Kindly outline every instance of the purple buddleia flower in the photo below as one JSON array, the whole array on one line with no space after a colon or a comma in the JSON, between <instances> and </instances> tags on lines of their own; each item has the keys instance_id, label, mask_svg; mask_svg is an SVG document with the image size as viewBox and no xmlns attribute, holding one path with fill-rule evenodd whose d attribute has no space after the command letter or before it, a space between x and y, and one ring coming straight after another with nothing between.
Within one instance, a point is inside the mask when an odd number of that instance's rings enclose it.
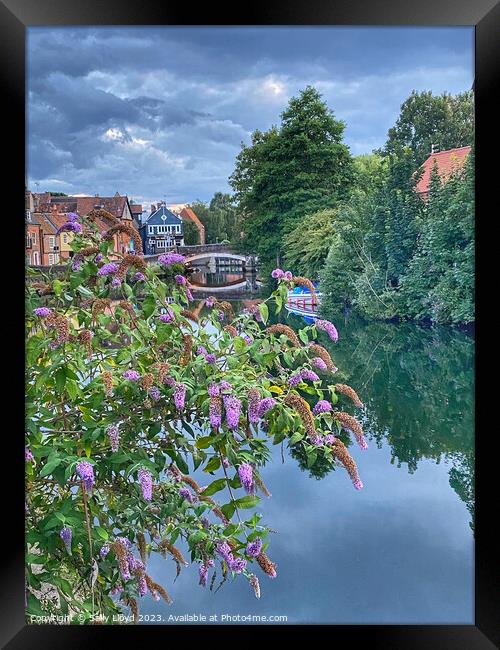
<instances>
[{"instance_id":1,"label":"purple buddleia flower","mask_svg":"<svg viewBox=\"0 0 500 650\"><path fill-rule=\"evenodd\" d=\"M261 539L257 537L254 541L248 543L246 549L246 553L251 556L255 557L259 555L262 549L263 544Z\"/></svg>"},{"instance_id":2,"label":"purple buddleia flower","mask_svg":"<svg viewBox=\"0 0 500 650\"><path fill-rule=\"evenodd\" d=\"M225 318L225 314L224 311L220 310L219 310L218 314L218 318L220 322L223 322Z\"/></svg>"},{"instance_id":3,"label":"purple buddleia flower","mask_svg":"<svg viewBox=\"0 0 500 650\"><path fill-rule=\"evenodd\" d=\"M95 258L95 262L97 263L101 261L103 258L103 257L102 253L98 253Z\"/></svg>"},{"instance_id":4,"label":"purple buddleia flower","mask_svg":"<svg viewBox=\"0 0 500 650\"><path fill-rule=\"evenodd\" d=\"M66 217L69 223L70 222L75 222L80 218L78 214L71 212L69 213L67 213Z\"/></svg>"},{"instance_id":5,"label":"purple buddleia flower","mask_svg":"<svg viewBox=\"0 0 500 650\"><path fill-rule=\"evenodd\" d=\"M318 435L312 435L310 439L311 443L316 446L322 446L324 443L322 436Z\"/></svg>"},{"instance_id":6,"label":"purple buddleia flower","mask_svg":"<svg viewBox=\"0 0 500 650\"><path fill-rule=\"evenodd\" d=\"M287 382L290 387L294 387L298 385L302 380L302 377L300 372L289 377L288 381Z\"/></svg>"},{"instance_id":7,"label":"purple buddleia flower","mask_svg":"<svg viewBox=\"0 0 500 650\"><path fill-rule=\"evenodd\" d=\"M142 272L136 272L133 277L133 280L137 282L138 281L143 281L147 278L146 277Z\"/></svg>"},{"instance_id":8,"label":"purple buddleia flower","mask_svg":"<svg viewBox=\"0 0 500 650\"><path fill-rule=\"evenodd\" d=\"M205 517L202 517L200 521L201 521L202 526L206 529L208 529L210 528L210 524L209 520Z\"/></svg>"},{"instance_id":9,"label":"purple buddleia flower","mask_svg":"<svg viewBox=\"0 0 500 650\"><path fill-rule=\"evenodd\" d=\"M26 445L25 447L25 462L32 462L34 461L34 457L32 453L28 447Z\"/></svg>"},{"instance_id":10,"label":"purple buddleia flower","mask_svg":"<svg viewBox=\"0 0 500 650\"><path fill-rule=\"evenodd\" d=\"M318 329L326 332L332 341L336 342L338 339L338 333L334 325L330 321L326 320L316 320L315 324Z\"/></svg>"},{"instance_id":11,"label":"purple buddleia flower","mask_svg":"<svg viewBox=\"0 0 500 650\"><path fill-rule=\"evenodd\" d=\"M52 310L50 308L46 307L40 307L34 309L34 315L41 318L45 318L52 314Z\"/></svg>"},{"instance_id":12,"label":"purple buddleia flower","mask_svg":"<svg viewBox=\"0 0 500 650\"><path fill-rule=\"evenodd\" d=\"M210 423L212 427L218 429L221 425L222 421L221 400L215 396L211 398L209 404L209 415Z\"/></svg>"},{"instance_id":13,"label":"purple buddleia flower","mask_svg":"<svg viewBox=\"0 0 500 650\"><path fill-rule=\"evenodd\" d=\"M140 375L137 371L133 370L128 370L123 373L123 377L131 381L137 381L140 379Z\"/></svg>"},{"instance_id":14,"label":"purple buddleia flower","mask_svg":"<svg viewBox=\"0 0 500 650\"><path fill-rule=\"evenodd\" d=\"M259 404L259 417L261 418L270 410L276 405L276 401L274 398L270 397L265 397L267 398L262 399L260 403Z\"/></svg>"},{"instance_id":15,"label":"purple buddleia flower","mask_svg":"<svg viewBox=\"0 0 500 650\"><path fill-rule=\"evenodd\" d=\"M216 300L214 297L210 297L206 299L205 300L205 304L208 308L212 308L215 304Z\"/></svg>"},{"instance_id":16,"label":"purple buddleia flower","mask_svg":"<svg viewBox=\"0 0 500 650\"><path fill-rule=\"evenodd\" d=\"M291 281L293 277L293 275L290 271L286 271L284 274L284 279L288 281Z\"/></svg>"},{"instance_id":17,"label":"purple buddleia flower","mask_svg":"<svg viewBox=\"0 0 500 650\"><path fill-rule=\"evenodd\" d=\"M93 465L87 461L81 461L76 464L76 471L79 476L83 481L86 489L89 492L91 492L94 484L94 472Z\"/></svg>"},{"instance_id":18,"label":"purple buddleia flower","mask_svg":"<svg viewBox=\"0 0 500 650\"><path fill-rule=\"evenodd\" d=\"M275 279L280 279L284 277L284 271L278 268L277 268L272 271L271 276Z\"/></svg>"},{"instance_id":19,"label":"purple buddleia flower","mask_svg":"<svg viewBox=\"0 0 500 650\"><path fill-rule=\"evenodd\" d=\"M168 307L166 313L162 313L159 317L159 320L164 323L172 322L170 321L174 320L174 312L169 308Z\"/></svg>"},{"instance_id":20,"label":"purple buddleia flower","mask_svg":"<svg viewBox=\"0 0 500 650\"><path fill-rule=\"evenodd\" d=\"M335 437L333 434L327 434L324 439L325 443L325 444L332 445L334 442L336 438Z\"/></svg>"},{"instance_id":21,"label":"purple buddleia flower","mask_svg":"<svg viewBox=\"0 0 500 650\"><path fill-rule=\"evenodd\" d=\"M82 267L83 259L77 255L73 259L72 266L72 270L75 271L79 271L81 268Z\"/></svg>"},{"instance_id":22,"label":"purple buddleia flower","mask_svg":"<svg viewBox=\"0 0 500 650\"><path fill-rule=\"evenodd\" d=\"M119 430L118 426L114 425L110 425L107 429L106 432L109 438L111 445L112 452L118 451L120 439Z\"/></svg>"},{"instance_id":23,"label":"purple buddleia flower","mask_svg":"<svg viewBox=\"0 0 500 650\"><path fill-rule=\"evenodd\" d=\"M185 261L185 257L183 255L175 253L168 253L158 256L158 262L163 266L169 266L175 263L182 263Z\"/></svg>"},{"instance_id":24,"label":"purple buddleia flower","mask_svg":"<svg viewBox=\"0 0 500 650\"><path fill-rule=\"evenodd\" d=\"M231 548L227 542L223 541L216 542L215 550L226 562L229 566L233 562L234 558L232 553Z\"/></svg>"},{"instance_id":25,"label":"purple buddleia flower","mask_svg":"<svg viewBox=\"0 0 500 650\"><path fill-rule=\"evenodd\" d=\"M99 553L101 558L104 559L108 554L110 550L110 548L109 544L105 543L101 548Z\"/></svg>"},{"instance_id":26,"label":"purple buddleia flower","mask_svg":"<svg viewBox=\"0 0 500 650\"><path fill-rule=\"evenodd\" d=\"M316 415L332 410L332 406L329 401L325 400L319 400L315 405L313 408L313 414Z\"/></svg>"},{"instance_id":27,"label":"purple buddleia flower","mask_svg":"<svg viewBox=\"0 0 500 650\"><path fill-rule=\"evenodd\" d=\"M166 375L164 379L164 383L171 387L173 387L175 384L175 379L169 375Z\"/></svg>"},{"instance_id":28,"label":"purple buddleia flower","mask_svg":"<svg viewBox=\"0 0 500 650\"><path fill-rule=\"evenodd\" d=\"M232 390L233 386L228 382L226 380L222 380L220 383L220 388L224 391L228 391Z\"/></svg>"},{"instance_id":29,"label":"purple buddleia flower","mask_svg":"<svg viewBox=\"0 0 500 650\"><path fill-rule=\"evenodd\" d=\"M110 262L112 263L107 263L100 267L97 273L98 276L104 276L111 275L115 274L118 270L118 266L116 263Z\"/></svg>"},{"instance_id":30,"label":"purple buddleia flower","mask_svg":"<svg viewBox=\"0 0 500 650\"><path fill-rule=\"evenodd\" d=\"M244 335L243 338L245 342L249 345L253 343L253 339L248 335Z\"/></svg>"},{"instance_id":31,"label":"purple buddleia flower","mask_svg":"<svg viewBox=\"0 0 500 650\"><path fill-rule=\"evenodd\" d=\"M224 400L224 404L226 412L226 418L228 427L233 430L238 428L241 410L241 401L233 396L226 396Z\"/></svg>"},{"instance_id":32,"label":"purple buddleia flower","mask_svg":"<svg viewBox=\"0 0 500 650\"><path fill-rule=\"evenodd\" d=\"M119 594L123 591L123 587L121 585L117 585L111 589L110 594L115 596Z\"/></svg>"},{"instance_id":33,"label":"purple buddleia flower","mask_svg":"<svg viewBox=\"0 0 500 650\"><path fill-rule=\"evenodd\" d=\"M259 393L257 389L251 389L248 394L248 419L250 423L255 424L259 421L260 417L259 412L259 406L261 401Z\"/></svg>"},{"instance_id":34,"label":"purple buddleia flower","mask_svg":"<svg viewBox=\"0 0 500 650\"><path fill-rule=\"evenodd\" d=\"M208 354L206 348L202 346L198 346L197 351L196 350L197 355L201 355L205 356Z\"/></svg>"},{"instance_id":35,"label":"purple buddleia flower","mask_svg":"<svg viewBox=\"0 0 500 650\"><path fill-rule=\"evenodd\" d=\"M194 299L192 294L189 288L186 288L186 296L188 300L189 301L193 301Z\"/></svg>"},{"instance_id":36,"label":"purple buddleia flower","mask_svg":"<svg viewBox=\"0 0 500 650\"><path fill-rule=\"evenodd\" d=\"M111 286L116 287L121 286L122 282L122 279L118 277L114 277L111 283Z\"/></svg>"},{"instance_id":37,"label":"purple buddleia flower","mask_svg":"<svg viewBox=\"0 0 500 650\"><path fill-rule=\"evenodd\" d=\"M138 580L138 592L141 597L145 596L147 594L148 590L146 579L144 574L141 574Z\"/></svg>"},{"instance_id":38,"label":"purple buddleia flower","mask_svg":"<svg viewBox=\"0 0 500 650\"><path fill-rule=\"evenodd\" d=\"M223 457L222 462L223 467L227 469L230 465L230 464L227 458L225 457Z\"/></svg>"},{"instance_id":39,"label":"purple buddleia flower","mask_svg":"<svg viewBox=\"0 0 500 650\"><path fill-rule=\"evenodd\" d=\"M179 494L191 504L196 503L197 499L190 490L186 487L181 487L179 490Z\"/></svg>"},{"instance_id":40,"label":"purple buddleia flower","mask_svg":"<svg viewBox=\"0 0 500 650\"><path fill-rule=\"evenodd\" d=\"M312 365L319 369L323 371L327 371L327 366L324 360L319 357L316 357L311 360Z\"/></svg>"},{"instance_id":41,"label":"purple buddleia flower","mask_svg":"<svg viewBox=\"0 0 500 650\"><path fill-rule=\"evenodd\" d=\"M138 472L138 476L141 486L143 497L146 501L152 501L152 476L150 472L142 468L140 468Z\"/></svg>"},{"instance_id":42,"label":"purple buddleia flower","mask_svg":"<svg viewBox=\"0 0 500 650\"><path fill-rule=\"evenodd\" d=\"M309 369L305 368L300 371L300 375L302 379L312 381L319 381L320 379L318 375L313 371Z\"/></svg>"},{"instance_id":43,"label":"purple buddleia flower","mask_svg":"<svg viewBox=\"0 0 500 650\"><path fill-rule=\"evenodd\" d=\"M176 283L182 286L186 286L187 282L186 278L182 275L178 274L174 276Z\"/></svg>"},{"instance_id":44,"label":"purple buddleia flower","mask_svg":"<svg viewBox=\"0 0 500 650\"><path fill-rule=\"evenodd\" d=\"M71 551L72 529L69 527L63 527L60 532L60 536L63 541L65 546L68 553L71 553Z\"/></svg>"},{"instance_id":45,"label":"purple buddleia flower","mask_svg":"<svg viewBox=\"0 0 500 650\"><path fill-rule=\"evenodd\" d=\"M254 494L255 490L255 485L253 475L253 468L249 463L245 462L240 464L238 468L238 473L242 486L248 494Z\"/></svg>"},{"instance_id":46,"label":"purple buddleia flower","mask_svg":"<svg viewBox=\"0 0 500 650\"><path fill-rule=\"evenodd\" d=\"M208 572L209 568L206 564L202 563L199 567L199 585L205 587L207 583Z\"/></svg>"},{"instance_id":47,"label":"purple buddleia flower","mask_svg":"<svg viewBox=\"0 0 500 650\"><path fill-rule=\"evenodd\" d=\"M212 383L212 384L209 385L208 390L208 395L211 397L216 397L220 395L220 391L219 386L216 386L218 385Z\"/></svg>"},{"instance_id":48,"label":"purple buddleia flower","mask_svg":"<svg viewBox=\"0 0 500 650\"><path fill-rule=\"evenodd\" d=\"M61 232L65 231L69 231L77 233L81 233L82 232L82 228L81 224L75 221L69 221L65 223L56 231L56 236L60 234Z\"/></svg>"},{"instance_id":49,"label":"purple buddleia flower","mask_svg":"<svg viewBox=\"0 0 500 650\"><path fill-rule=\"evenodd\" d=\"M176 383L174 391L174 401L175 405L178 410L182 410L184 408L185 402L186 390L186 386L182 383Z\"/></svg>"},{"instance_id":50,"label":"purple buddleia flower","mask_svg":"<svg viewBox=\"0 0 500 650\"><path fill-rule=\"evenodd\" d=\"M229 568L233 571L238 574L244 572L242 571L246 568L247 562L248 561L242 558L233 558L229 565Z\"/></svg>"},{"instance_id":51,"label":"purple buddleia flower","mask_svg":"<svg viewBox=\"0 0 500 650\"><path fill-rule=\"evenodd\" d=\"M210 365L214 364L215 363L217 358L215 354L211 353L210 353L205 356L205 358L206 362Z\"/></svg>"},{"instance_id":52,"label":"purple buddleia flower","mask_svg":"<svg viewBox=\"0 0 500 650\"><path fill-rule=\"evenodd\" d=\"M149 394L154 401L156 401L160 400L161 396L161 394L159 388L155 386L154 386L150 388L149 393Z\"/></svg>"},{"instance_id":53,"label":"purple buddleia flower","mask_svg":"<svg viewBox=\"0 0 500 650\"><path fill-rule=\"evenodd\" d=\"M360 479L356 479L353 483L355 489L360 490L363 488L363 484L361 480Z\"/></svg>"}]
</instances>

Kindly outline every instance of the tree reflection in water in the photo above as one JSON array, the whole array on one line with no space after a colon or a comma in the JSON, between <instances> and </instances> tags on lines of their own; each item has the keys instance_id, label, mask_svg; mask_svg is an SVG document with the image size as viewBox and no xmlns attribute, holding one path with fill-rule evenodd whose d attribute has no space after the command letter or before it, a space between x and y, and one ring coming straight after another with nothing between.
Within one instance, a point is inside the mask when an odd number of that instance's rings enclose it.
<instances>
[{"instance_id":1,"label":"tree reflection in water","mask_svg":"<svg viewBox=\"0 0 500 650\"><path fill-rule=\"evenodd\" d=\"M470 527L474 530L474 338L467 333L444 327L427 327L411 323L365 323L353 316L340 329L340 337L337 345L322 336L321 342L329 351L340 370L335 376L336 380L353 386L365 403L365 409L358 412L367 436L379 446L385 441L391 448L391 462L402 468L405 463L410 473L416 472L420 459L432 459L439 463L443 458L450 463L449 480L451 486L465 504L471 515ZM309 471L313 477L321 478L334 468L319 460ZM291 450L291 455L297 460L302 470L308 468L299 448ZM287 319L287 323L297 328L303 327L303 321L297 317Z\"/></svg>"}]
</instances>

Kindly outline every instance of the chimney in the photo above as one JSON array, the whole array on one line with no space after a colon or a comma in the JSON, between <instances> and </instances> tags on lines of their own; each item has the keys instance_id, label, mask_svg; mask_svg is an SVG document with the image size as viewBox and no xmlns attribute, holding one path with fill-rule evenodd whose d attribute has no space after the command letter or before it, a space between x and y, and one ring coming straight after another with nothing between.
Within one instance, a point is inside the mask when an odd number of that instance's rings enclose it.
<instances>
[{"instance_id":1,"label":"chimney","mask_svg":"<svg viewBox=\"0 0 500 650\"><path fill-rule=\"evenodd\" d=\"M99 194L97 193L93 196L98 197L99 197Z\"/></svg>"},{"instance_id":2,"label":"chimney","mask_svg":"<svg viewBox=\"0 0 500 650\"><path fill-rule=\"evenodd\" d=\"M156 206L155 204L151 204L151 214L155 212L156 210Z\"/></svg>"}]
</instances>

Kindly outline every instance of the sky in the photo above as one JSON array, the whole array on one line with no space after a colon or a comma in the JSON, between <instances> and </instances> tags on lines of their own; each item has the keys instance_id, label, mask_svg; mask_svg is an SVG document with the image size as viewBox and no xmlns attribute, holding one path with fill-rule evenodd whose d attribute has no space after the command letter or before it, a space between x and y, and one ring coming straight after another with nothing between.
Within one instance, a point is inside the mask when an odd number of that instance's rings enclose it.
<instances>
[{"instance_id":1,"label":"sky","mask_svg":"<svg viewBox=\"0 0 500 650\"><path fill-rule=\"evenodd\" d=\"M209 201L216 191L232 191L228 182L242 143L249 144L253 130L266 130L277 123L290 98L308 85L316 86L336 117L346 123L344 138L353 155L368 153L384 144L388 129L396 122L401 104L413 90L456 94L470 89L474 78L474 35L472 27L234 27L40 27L28 28L27 51L27 182L30 190L107 196L118 192L146 205L163 199L169 204L199 200Z\"/></svg>"}]
</instances>

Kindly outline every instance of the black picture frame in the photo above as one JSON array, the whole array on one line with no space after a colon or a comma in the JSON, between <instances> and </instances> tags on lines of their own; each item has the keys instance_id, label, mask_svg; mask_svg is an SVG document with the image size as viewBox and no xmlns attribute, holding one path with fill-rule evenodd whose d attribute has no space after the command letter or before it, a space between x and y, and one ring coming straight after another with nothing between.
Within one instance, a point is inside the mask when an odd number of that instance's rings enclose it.
<instances>
[{"instance_id":1,"label":"black picture frame","mask_svg":"<svg viewBox=\"0 0 500 650\"><path fill-rule=\"evenodd\" d=\"M69 649L117 645L123 633L129 643L148 640L155 631L167 643L172 641L172 629L166 634L163 626L26 626L24 618L24 495L22 454L24 418L23 405L16 406L13 397L24 393L24 368L20 351L24 349L24 335L21 323L24 305L24 258L23 249L24 231L20 215L24 210L25 157L22 142L25 138L25 35L27 27L39 25L222 25L474 25L476 34L476 67L474 88L476 103L476 196L477 234L476 279L482 281L488 259L495 259L494 240L484 233L496 216L488 207L498 184L495 161L499 108L494 96L500 76L500 5L494 0L409 0L293 1L265 0L234 7L206 3L199 7L185 3L162 3L157 0L0 0L2 101L4 113L4 164L5 192L10 197L2 202L5 240L4 252L10 254L8 286L8 312L4 306L4 352L12 351L13 361L3 368L8 380L4 413L13 416L13 422L4 429L2 455L3 518L6 547L2 555L2 605L0 609L0 643L10 650L34 648ZM487 413L496 403L493 388L476 373L476 407L478 416L484 409L484 425L476 424L476 608L475 625L448 626L438 625L404 625L316 626L336 629L325 630L336 645L366 644L375 649L416 650L421 648L443 650L487 650L500 646L500 586L496 538L494 534L496 496L493 483L498 455L494 455L495 422ZM481 320L489 321L489 316L478 316L479 332L476 359L489 355ZM264 639L272 633L285 634L293 626L266 627ZM14 468L13 477L7 481L4 474L9 464ZM482 287L478 297L478 314L483 300ZM176 625L175 634L187 632ZM203 630L190 626L190 634Z\"/></svg>"}]
</instances>

